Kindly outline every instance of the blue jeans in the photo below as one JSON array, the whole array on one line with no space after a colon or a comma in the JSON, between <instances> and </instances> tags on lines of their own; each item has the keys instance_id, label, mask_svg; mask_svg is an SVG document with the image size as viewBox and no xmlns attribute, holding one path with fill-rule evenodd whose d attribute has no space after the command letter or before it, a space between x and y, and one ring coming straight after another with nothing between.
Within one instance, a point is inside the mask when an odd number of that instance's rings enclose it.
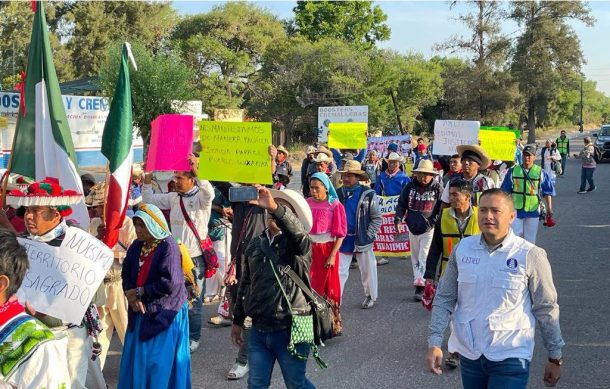
<instances>
[{"instance_id":1,"label":"blue jeans","mask_svg":"<svg viewBox=\"0 0 610 389\"><path fill-rule=\"evenodd\" d=\"M248 381L248 389L269 388L270 382L275 361L277 360L280 366L284 380L285 385L287 389L307 389L316 387L305 377L307 361L303 361L293 356L288 352L287 348L289 341L289 331L285 330L270 332L262 332L253 326L250 331L248 361L250 367ZM300 344L296 346L298 352L308 356L310 347L305 344Z\"/></svg>"},{"instance_id":2,"label":"blue jeans","mask_svg":"<svg viewBox=\"0 0 610 389\"><path fill-rule=\"evenodd\" d=\"M567 159L567 154L561 154L561 158L562 176L565 172L565 168Z\"/></svg>"},{"instance_id":3,"label":"blue jeans","mask_svg":"<svg viewBox=\"0 0 610 389\"><path fill-rule=\"evenodd\" d=\"M483 356L476 360L470 360L460 355L460 364L462 381L464 389L525 389L527 386L530 362L524 359L516 358L509 358L498 362L494 362L489 360Z\"/></svg>"},{"instance_id":4,"label":"blue jeans","mask_svg":"<svg viewBox=\"0 0 610 389\"><path fill-rule=\"evenodd\" d=\"M583 166L581 173L581 180L580 191L585 191L586 187L586 183L588 182L589 188L588 190L591 190L595 188L594 179L593 181L593 176L595 169L596 168L584 168Z\"/></svg>"},{"instance_id":5,"label":"blue jeans","mask_svg":"<svg viewBox=\"0 0 610 389\"><path fill-rule=\"evenodd\" d=\"M193 302L193 307L188 311L189 327L189 340L198 342L201 337L201 332L203 316L203 296L205 288L205 280L204 276L205 268L205 264L202 256L198 256L192 258L196 266L194 269L196 281L201 293L198 299Z\"/></svg>"}]
</instances>

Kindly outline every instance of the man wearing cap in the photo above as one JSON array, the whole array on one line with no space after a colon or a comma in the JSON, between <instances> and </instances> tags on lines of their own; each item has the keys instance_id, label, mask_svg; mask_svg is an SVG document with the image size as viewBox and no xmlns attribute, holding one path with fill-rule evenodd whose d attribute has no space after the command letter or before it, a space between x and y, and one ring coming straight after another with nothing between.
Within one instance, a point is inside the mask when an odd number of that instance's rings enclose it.
<instances>
[{"instance_id":1,"label":"man wearing cap","mask_svg":"<svg viewBox=\"0 0 610 389\"><path fill-rule=\"evenodd\" d=\"M555 225L553 217L551 196L555 196L555 187L548 173L541 168L541 166L534 164L536 156L536 151L535 147L531 145L526 145L523 150L523 165L516 165L509 170L504 179L501 186L502 190L512 195L517 215L512 225L513 230L516 235L523 238L529 242L535 244L541 212L541 207L544 207L543 197L546 202L546 217L545 225L551 227Z\"/></svg>"},{"instance_id":2,"label":"man wearing cap","mask_svg":"<svg viewBox=\"0 0 610 389\"><path fill-rule=\"evenodd\" d=\"M122 286L121 274L123 261L130 245L137 238L132 219L126 216L120 231L117 244L112 248L114 255L114 262L106 275L100 288L106 297L105 304L97 309L102 311L100 318L102 322L102 330L99 336L99 341L101 345L100 363L103 370L111 341L115 330L123 345L128 322L127 307L127 301ZM105 238L104 206L106 199L106 185L102 182L93 187L84 201L93 207L97 216L92 219L89 228L89 233L101 240Z\"/></svg>"},{"instance_id":3,"label":"man wearing cap","mask_svg":"<svg viewBox=\"0 0 610 389\"><path fill-rule=\"evenodd\" d=\"M314 146L307 146L306 151L306 157L303 161L301 167L301 180L302 192L305 198L310 197L309 186L309 182L308 177L309 179L308 171L310 165L315 164L314 162L315 154L316 150Z\"/></svg>"},{"instance_id":4,"label":"man wearing cap","mask_svg":"<svg viewBox=\"0 0 610 389\"><path fill-rule=\"evenodd\" d=\"M368 175L363 171L359 162L353 160L344 162L343 170L341 170L343 186L337 190L339 199L345 208L347 223L347 234L339 250L339 263L341 287L341 293L344 294L344 287L348 277L352 257L355 255L361 275L361 279L365 294L365 299L362 304L363 309L372 308L378 296L378 285L376 260L373 250L373 243L382 224L382 215L378 200L374 190L360 184L360 181L368 181Z\"/></svg>"},{"instance_id":5,"label":"man wearing cap","mask_svg":"<svg viewBox=\"0 0 610 389\"><path fill-rule=\"evenodd\" d=\"M309 277L312 241L309 232L312 226L312 216L311 211L305 200L294 190L275 191L257 185L259 196L255 202L266 214L268 228L248 244L244 261L235 308L231 337L234 344L241 347L244 343L243 328L246 316L252 317L252 326L249 336L248 364L250 368L248 380L248 388L268 388L276 359L280 366L286 388L314 388L313 384L306 377L307 357L310 351L310 344L299 343L293 352L288 350L291 328L292 314L307 315L311 314L311 307L302 290L288 275L280 271L288 265L309 289L311 288ZM297 357L294 352L298 352L302 358ZM318 356L315 348L313 356Z\"/></svg>"},{"instance_id":6,"label":"man wearing cap","mask_svg":"<svg viewBox=\"0 0 610 389\"><path fill-rule=\"evenodd\" d=\"M209 181L197 179L198 159L192 153L189 157L190 171L175 171L176 192L153 194L151 174L146 174L142 188L142 196L145 203L153 204L161 209L170 209L170 228L174 237L180 240L187 248L196 266L196 274L199 290L203 290L204 275L207 270L215 272L215 269L207 269L203 255L204 251L202 244L208 236L208 225L211 213L212 202L215 196L214 190ZM200 295L189 311L190 348L192 352L198 348L201 336L202 316L202 295Z\"/></svg>"},{"instance_id":7,"label":"man wearing cap","mask_svg":"<svg viewBox=\"0 0 610 389\"><path fill-rule=\"evenodd\" d=\"M426 361L427 369L437 375L442 373L441 366L443 354L441 347L443 336L451 319L451 334L449 340L449 352L459 352L462 382L464 389L508 388L525 389L528 383L530 364L533 356L536 324L540 327L543 343L548 355L543 378L545 386L555 386L561 375L563 341L559 321L559 308L550 265L545 251L515 235L510 227L516 216L512 196L496 188L484 192L480 199L478 211L478 222L481 233L462 239L452 253L434 299L430 326Z\"/></svg>"},{"instance_id":8,"label":"man wearing cap","mask_svg":"<svg viewBox=\"0 0 610 389\"><path fill-rule=\"evenodd\" d=\"M25 193L15 189L7 194L7 204L16 208L25 207L24 219L27 231L26 238L52 246L59 247L62 243L69 227L65 218L73 212L70 206L80 203L83 195L72 190L63 190L56 178L47 177L45 180L29 185ZM65 323L60 319L35 311L26 301L26 308L30 314L36 317L48 327L58 338L67 337L67 356L68 372L71 380L70 387L75 388L85 388L89 365L93 351L90 345L89 332L96 337L99 332L94 322L98 315L97 306L103 305L103 295L98 293L99 300L91 303L87 309L85 316L80 323Z\"/></svg>"},{"instance_id":9,"label":"man wearing cap","mask_svg":"<svg viewBox=\"0 0 610 389\"><path fill-rule=\"evenodd\" d=\"M461 159L462 169L461 177L472 184L473 190L473 195L471 199L472 205L475 206L478 204L478 199L482 192L495 186L492 180L480 172L482 170L486 168L490 165L491 161L484 150L479 145L460 145L456 148ZM449 187L447 184L442 193L441 200L446 208L450 204L449 194Z\"/></svg>"},{"instance_id":10,"label":"man wearing cap","mask_svg":"<svg viewBox=\"0 0 610 389\"><path fill-rule=\"evenodd\" d=\"M563 176L565 172L566 161L569 156L570 142L566 135L566 131L561 129L560 136L556 140L557 149L561 157L561 161L562 173L559 175Z\"/></svg>"},{"instance_id":11,"label":"man wearing cap","mask_svg":"<svg viewBox=\"0 0 610 389\"><path fill-rule=\"evenodd\" d=\"M424 278L424 273L426 269L426 262L434 231L434 226L438 217L440 206L439 200L441 192L440 183L434 179L438 174L430 160L421 160L417 169L413 170L416 179L407 184L402 191L398 200L394 221L397 234L403 232L401 224L405 216L408 228L415 293L413 298L417 301L421 301L425 285Z\"/></svg>"}]
</instances>

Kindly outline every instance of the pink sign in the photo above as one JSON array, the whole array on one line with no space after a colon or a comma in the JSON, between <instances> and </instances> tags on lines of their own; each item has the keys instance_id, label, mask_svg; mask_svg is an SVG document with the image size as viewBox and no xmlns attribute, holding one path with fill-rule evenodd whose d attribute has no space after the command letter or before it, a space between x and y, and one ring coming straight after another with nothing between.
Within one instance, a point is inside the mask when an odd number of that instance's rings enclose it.
<instances>
[{"instance_id":1,"label":"pink sign","mask_svg":"<svg viewBox=\"0 0 610 389\"><path fill-rule=\"evenodd\" d=\"M151 124L151 132L150 143L146 165L146 171L188 171L191 169L188 159L188 154L192 152L193 132L194 119L192 115L169 114L165 114L157 117Z\"/></svg>"}]
</instances>

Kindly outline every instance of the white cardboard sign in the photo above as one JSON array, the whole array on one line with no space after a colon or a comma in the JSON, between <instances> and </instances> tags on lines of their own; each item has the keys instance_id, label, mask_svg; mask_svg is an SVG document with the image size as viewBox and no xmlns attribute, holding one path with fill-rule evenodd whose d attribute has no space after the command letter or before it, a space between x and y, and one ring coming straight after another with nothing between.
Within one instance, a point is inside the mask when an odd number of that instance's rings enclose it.
<instances>
[{"instance_id":1,"label":"white cardboard sign","mask_svg":"<svg viewBox=\"0 0 610 389\"><path fill-rule=\"evenodd\" d=\"M478 137L480 126L480 121L446 120L435 120L434 131L433 154L438 155L453 155L457 153L457 145L469 145L478 144Z\"/></svg>"},{"instance_id":2,"label":"white cardboard sign","mask_svg":"<svg viewBox=\"0 0 610 389\"><path fill-rule=\"evenodd\" d=\"M86 232L74 227L69 227L66 231L65 237L60 247L54 247L44 243L18 237L20 243L27 250L30 265L18 294L20 300L27 300L36 311L58 318L68 323L80 324L86 311L103 279L113 262L114 258L113 252L105 244Z\"/></svg>"}]
</instances>

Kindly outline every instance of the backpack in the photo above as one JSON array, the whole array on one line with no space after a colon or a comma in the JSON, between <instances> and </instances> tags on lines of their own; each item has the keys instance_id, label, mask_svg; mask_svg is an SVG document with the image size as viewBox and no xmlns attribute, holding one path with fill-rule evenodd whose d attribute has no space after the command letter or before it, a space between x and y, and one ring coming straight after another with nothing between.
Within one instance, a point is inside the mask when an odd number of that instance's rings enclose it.
<instances>
[{"instance_id":1,"label":"backpack","mask_svg":"<svg viewBox=\"0 0 610 389\"><path fill-rule=\"evenodd\" d=\"M594 145L593 144L594 154L594 159L596 163L599 163L603 158L603 154L601 150L598 146Z\"/></svg>"}]
</instances>

